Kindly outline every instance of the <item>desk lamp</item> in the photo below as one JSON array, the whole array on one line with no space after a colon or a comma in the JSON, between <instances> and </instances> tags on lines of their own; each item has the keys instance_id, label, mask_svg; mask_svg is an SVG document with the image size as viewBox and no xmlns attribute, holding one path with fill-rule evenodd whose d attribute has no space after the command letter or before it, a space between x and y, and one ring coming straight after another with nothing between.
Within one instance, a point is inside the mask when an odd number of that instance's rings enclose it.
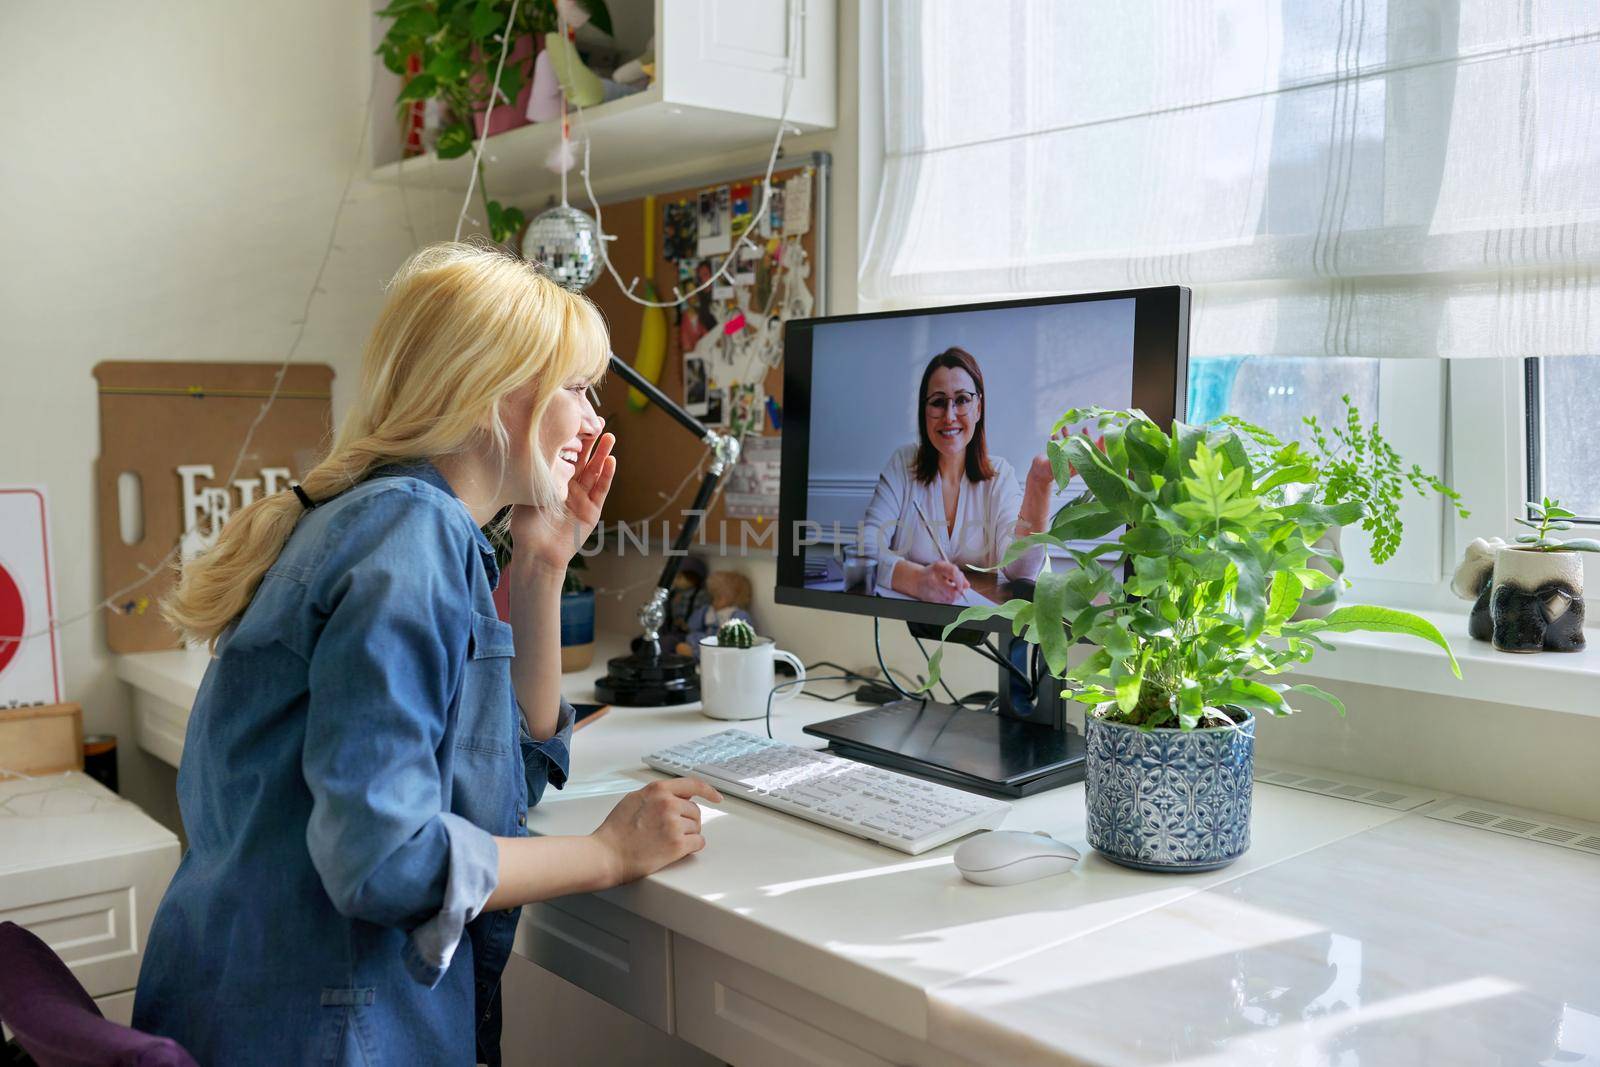
<instances>
[{"instance_id":1,"label":"desk lamp","mask_svg":"<svg viewBox=\"0 0 1600 1067\"><path fill-rule=\"evenodd\" d=\"M653 706L689 703L700 700L699 680L694 657L662 651L659 632L665 620L670 589L720 478L737 463L740 453L739 438L710 429L677 404L631 366L612 353L608 369L635 388L703 442L711 455L711 462L683 524L673 544L654 591L637 613L644 643L637 652L609 660L607 674L596 683L595 691L600 702L623 706Z\"/></svg>"}]
</instances>

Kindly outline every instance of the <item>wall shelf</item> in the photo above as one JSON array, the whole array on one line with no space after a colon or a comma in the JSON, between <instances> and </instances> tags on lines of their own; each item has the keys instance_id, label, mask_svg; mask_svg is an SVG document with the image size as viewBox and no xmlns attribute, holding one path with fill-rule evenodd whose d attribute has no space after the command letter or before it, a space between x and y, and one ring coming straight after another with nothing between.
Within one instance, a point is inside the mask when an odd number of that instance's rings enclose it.
<instances>
[{"instance_id":1,"label":"wall shelf","mask_svg":"<svg viewBox=\"0 0 1600 1067\"><path fill-rule=\"evenodd\" d=\"M571 132L582 163L582 140L586 132L591 140L590 156L592 180L613 185L620 179L644 178L656 171L681 170L699 160L770 143L776 133L776 119L666 102L659 83L642 92L587 109L581 123L573 115ZM546 167L546 160L560 139L559 123L551 122L520 127L489 138L484 150L484 162L495 198L523 200L559 190L559 177ZM464 190L470 174L471 155L443 161L432 153L375 167L370 178L379 183ZM569 200L584 203L581 175L575 170L569 176ZM805 132L823 128L790 123Z\"/></svg>"},{"instance_id":2,"label":"wall shelf","mask_svg":"<svg viewBox=\"0 0 1600 1067\"><path fill-rule=\"evenodd\" d=\"M608 195L693 171L698 163L769 150L777 131L789 55L798 55L786 117L791 130L810 134L836 126L837 0L613 0L614 42L630 53L654 32L657 58L655 81L643 91L569 114L574 142L590 137L591 180ZM494 199L526 205L559 191L560 179L545 164L560 138L559 121L521 126L490 137L484 147L485 172ZM374 165L369 176L375 183L464 191L469 180L472 154L444 161L431 154L399 160L398 125L379 107L373 120ZM393 99L400 87L399 78L378 67L378 99ZM578 205L586 202L579 173L569 174L569 199Z\"/></svg>"}]
</instances>

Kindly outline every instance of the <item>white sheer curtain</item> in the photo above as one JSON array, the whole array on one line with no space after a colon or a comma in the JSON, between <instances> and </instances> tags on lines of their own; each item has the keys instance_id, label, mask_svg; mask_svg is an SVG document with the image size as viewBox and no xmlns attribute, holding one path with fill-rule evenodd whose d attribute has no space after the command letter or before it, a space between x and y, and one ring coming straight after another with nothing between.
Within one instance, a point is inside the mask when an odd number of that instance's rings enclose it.
<instances>
[{"instance_id":1,"label":"white sheer curtain","mask_svg":"<svg viewBox=\"0 0 1600 1067\"><path fill-rule=\"evenodd\" d=\"M879 204L861 274L865 296L891 305L1014 294L1097 290L1177 283L1195 286L1192 344L1195 355L1325 355L1394 357L1545 356L1600 351L1600 0L912 0L886 0L885 161Z\"/></svg>"}]
</instances>

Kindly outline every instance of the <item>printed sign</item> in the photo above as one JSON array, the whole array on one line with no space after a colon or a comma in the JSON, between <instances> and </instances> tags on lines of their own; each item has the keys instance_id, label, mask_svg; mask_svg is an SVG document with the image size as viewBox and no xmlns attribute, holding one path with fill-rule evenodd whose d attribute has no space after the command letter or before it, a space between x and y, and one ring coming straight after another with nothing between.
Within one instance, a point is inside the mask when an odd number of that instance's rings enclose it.
<instances>
[{"instance_id":1,"label":"printed sign","mask_svg":"<svg viewBox=\"0 0 1600 1067\"><path fill-rule=\"evenodd\" d=\"M63 702L58 635L53 624L56 608L48 530L48 509L45 488L34 486L0 487L0 708Z\"/></svg>"}]
</instances>

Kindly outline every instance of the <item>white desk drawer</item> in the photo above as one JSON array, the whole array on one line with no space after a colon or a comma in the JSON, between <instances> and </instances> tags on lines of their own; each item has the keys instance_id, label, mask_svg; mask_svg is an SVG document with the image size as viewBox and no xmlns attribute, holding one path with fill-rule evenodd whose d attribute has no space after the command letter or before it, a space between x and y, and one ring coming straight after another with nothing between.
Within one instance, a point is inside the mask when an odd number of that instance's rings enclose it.
<instances>
[{"instance_id":1,"label":"white desk drawer","mask_svg":"<svg viewBox=\"0 0 1600 1067\"><path fill-rule=\"evenodd\" d=\"M176 841L167 848L92 859L37 870L17 871L0 878L0 921L14 921L40 937L67 965L92 998L131 990L136 984L146 938L157 905L178 862Z\"/></svg>"},{"instance_id":2,"label":"white desk drawer","mask_svg":"<svg viewBox=\"0 0 1600 1067\"><path fill-rule=\"evenodd\" d=\"M889 1067L895 1063L948 1067L967 1063L859 1013L682 936L673 936L677 1036L739 1067Z\"/></svg>"},{"instance_id":3,"label":"white desk drawer","mask_svg":"<svg viewBox=\"0 0 1600 1067\"><path fill-rule=\"evenodd\" d=\"M591 895L578 895L525 906L518 926L514 951L581 988L669 1034L673 1029L669 935L664 928Z\"/></svg>"}]
</instances>

